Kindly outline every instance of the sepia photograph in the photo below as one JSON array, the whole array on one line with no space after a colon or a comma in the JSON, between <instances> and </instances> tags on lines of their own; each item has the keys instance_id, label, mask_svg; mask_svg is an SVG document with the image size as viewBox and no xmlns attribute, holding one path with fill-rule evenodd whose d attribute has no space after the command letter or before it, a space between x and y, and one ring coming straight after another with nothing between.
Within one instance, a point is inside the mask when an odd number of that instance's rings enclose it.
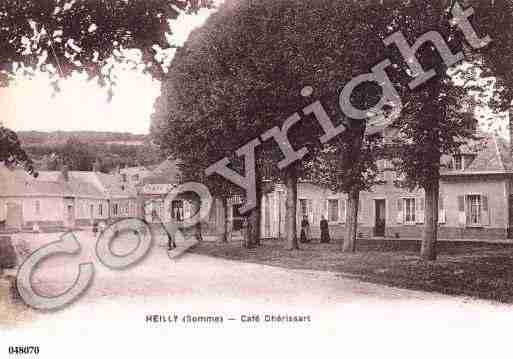
<instances>
[{"instance_id":1,"label":"sepia photograph","mask_svg":"<svg viewBox=\"0 0 513 359\"><path fill-rule=\"evenodd\" d=\"M513 325L513 0L0 0L0 358L163 358L167 357L282 358L342 357L361 358L507 357Z\"/></svg>"}]
</instances>

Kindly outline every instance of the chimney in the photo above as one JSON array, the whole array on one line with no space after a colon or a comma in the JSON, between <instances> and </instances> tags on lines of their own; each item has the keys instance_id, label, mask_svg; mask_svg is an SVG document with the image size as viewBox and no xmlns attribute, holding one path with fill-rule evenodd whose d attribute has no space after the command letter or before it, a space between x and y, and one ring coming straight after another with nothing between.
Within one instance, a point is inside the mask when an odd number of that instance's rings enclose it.
<instances>
[{"instance_id":1,"label":"chimney","mask_svg":"<svg viewBox=\"0 0 513 359\"><path fill-rule=\"evenodd\" d=\"M68 182L69 180L69 169L67 165L63 165L61 170L64 180L64 181Z\"/></svg>"}]
</instances>

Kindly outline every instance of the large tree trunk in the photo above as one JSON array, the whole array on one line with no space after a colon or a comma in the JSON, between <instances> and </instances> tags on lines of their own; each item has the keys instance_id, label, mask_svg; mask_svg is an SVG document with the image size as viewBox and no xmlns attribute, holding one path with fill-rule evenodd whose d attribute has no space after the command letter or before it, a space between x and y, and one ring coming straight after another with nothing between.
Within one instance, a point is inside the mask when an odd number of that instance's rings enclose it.
<instances>
[{"instance_id":1,"label":"large tree trunk","mask_svg":"<svg viewBox=\"0 0 513 359\"><path fill-rule=\"evenodd\" d=\"M286 222L285 220L286 227L287 249L294 250L299 249L299 245L297 235L297 189L298 181L297 172L292 166L286 171L285 180L285 185L287 190L286 203Z\"/></svg>"},{"instance_id":2,"label":"large tree trunk","mask_svg":"<svg viewBox=\"0 0 513 359\"><path fill-rule=\"evenodd\" d=\"M247 224L246 229L242 232L246 233L244 235L245 248L253 248L260 245L260 230L261 212L262 182L259 169L257 167L256 172L256 191L257 205L249 214L247 218Z\"/></svg>"},{"instance_id":3,"label":"large tree trunk","mask_svg":"<svg viewBox=\"0 0 513 359\"><path fill-rule=\"evenodd\" d=\"M346 233L342 247L342 251L348 253L353 253L356 249L355 245L356 241L358 223L359 197L361 185L357 180L349 190L348 195L348 207L346 217ZM349 173L345 173L355 178L360 178L361 176L359 163L361 160L361 155L364 139L366 127L366 121L352 121L351 135L349 152L344 160L346 162L344 168L349 169Z\"/></svg>"},{"instance_id":4,"label":"large tree trunk","mask_svg":"<svg viewBox=\"0 0 513 359\"><path fill-rule=\"evenodd\" d=\"M428 261L436 260L437 254L436 249L438 222L438 212L439 190L439 182L437 181L429 184L424 187L425 193L425 219L421 251L421 258Z\"/></svg>"},{"instance_id":5,"label":"large tree trunk","mask_svg":"<svg viewBox=\"0 0 513 359\"><path fill-rule=\"evenodd\" d=\"M346 217L346 232L345 239L340 240L339 245L343 252L351 253L355 252L356 247L355 247L357 235L358 221L359 191L353 189L348 195L348 205Z\"/></svg>"},{"instance_id":6,"label":"large tree trunk","mask_svg":"<svg viewBox=\"0 0 513 359\"><path fill-rule=\"evenodd\" d=\"M259 234L260 212L258 208L255 208L250 214L247 219L248 223L245 232L245 248L253 248L259 245Z\"/></svg>"},{"instance_id":7,"label":"large tree trunk","mask_svg":"<svg viewBox=\"0 0 513 359\"><path fill-rule=\"evenodd\" d=\"M228 197L224 197L220 200L222 201L223 211L223 233L221 241L224 242L228 242L229 230L228 206Z\"/></svg>"},{"instance_id":8,"label":"large tree trunk","mask_svg":"<svg viewBox=\"0 0 513 359\"><path fill-rule=\"evenodd\" d=\"M199 241L203 240L201 224L201 221L197 221L199 222L194 225L193 234L194 232L194 238ZM197 214L200 210L201 206L201 202L199 198L195 198L191 201L192 205L192 213L193 215Z\"/></svg>"}]
</instances>

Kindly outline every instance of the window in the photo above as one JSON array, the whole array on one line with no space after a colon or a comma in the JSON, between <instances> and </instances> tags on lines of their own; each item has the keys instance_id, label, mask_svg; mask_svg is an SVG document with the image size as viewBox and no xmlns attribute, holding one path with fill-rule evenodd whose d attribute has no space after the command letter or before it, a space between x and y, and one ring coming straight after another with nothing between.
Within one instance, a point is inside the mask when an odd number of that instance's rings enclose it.
<instances>
[{"instance_id":1,"label":"window","mask_svg":"<svg viewBox=\"0 0 513 359\"><path fill-rule=\"evenodd\" d=\"M470 194L465 196L459 196L458 199L459 221L460 225L475 226L481 226L490 224L490 211L488 205L488 200L487 196L479 194Z\"/></svg>"},{"instance_id":2,"label":"window","mask_svg":"<svg viewBox=\"0 0 513 359\"><path fill-rule=\"evenodd\" d=\"M103 215L103 208L102 204L99 204L98 207L98 213L101 218Z\"/></svg>"},{"instance_id":3,"label":"window","mask_svg":"<svg viewBox=\"0 0 513 359\"><path fill-rule=\"evenodd\" d=\"M328 202L328 221L331 222L339 222L339 201L336 199L329 199Z\"/></svg>"},{"instance_id":4,"label":"window","mask_svg":"<svg viewBox=\"0 0 513 359\"><path fill-rule=\"evenodd\" d=\"M119 205L117 203L113 205L113 215L117 216L118 214Z\"/></svg>"},{"instance_id":5,"label":"window","mask_svg":"<svg viewBox=\"0 0 513 359\"><path fill-rule=\"evenodd\" d=\"M132 176L132 181L134 182L138 182L139 180L139 175L137 174Z\"/></svg>"},{"instance_id":6,"label":"window","mask_svg":"<svg viewBox=\"0 0 513 359\"><path fill-rule=\"evenodd\" d=\"M308 203L306 199L300 199L299 201L300 209L300 213L301 218L308 215Z\"/></svg>"},{"instance_id":7,"label":"window","mask_svg":"<svg viewBox=\"0 0 513 359\"><path fill-rule=\"evenodd\" d=\"M471 195L467 196L467 224L474 225L482 224L481 223L481 196L479 195Z\"/></svg>"},{"instance_id":8,"label":"window","mask_svg":"<svg viewBox=\"0 0 513 359\"><path fill-rule=\"evenodd\" d=\"M405 223L414 224L416 220L415 215L415 208L416 210L415 203L415 199L413 198L408 198L404 199L404 205Z\"/></svg>"},{"instance_id":9,"label":"window","mask_svg":"<svg viewBox=\"0 0 513 359\"><path fill-rule=\"evenodd\" d=\"M128 215L131 217L135 217L135 204L134 202L130 200L128 203Z\"/></svg>"},{"instance_id":10,"label":"window","mask_svg":"<svg viewBox=\"0 0 513 359\"><path fill-rule=\"evenodd\" d=\"M170 207L171 214L171 218L177 221L183 221L184 217L184 208L183 201L179 200L175 200L171 202L171 209Z\"/></svg>"},{"instance_id":11,"label":"window","mask_svg":"<svg viewBox=\"0 0 513 359\"><path fill-rule=\"evenodd\" d=\"M299 199L299 208L297 213L299 224L306 216L311 226L314 222L313 205L313 200L311 199Z\"/></svg>"},{"instance_id":12,"label":"window","mask_svg":"<svg viewBox=\"0 0 513 359\"><path fill-rule=\"evenodd\" d=\"M453 159L453 163L455 171L456 170L464 170L464 166L463 157L460 155L455 155Z\"/></svg>"},{"instance_id":13,"label":"window","mask_svg":"<svg viewBox=\"0 0 513 359\"><path fill-rule=\"evenodd\" d=\"M127 182L127 175L126 174L122 174L122 180L123 182Z\"/></svg>"},{"instance_id":14,"label":"window","mask_svg":"<svg viewBox=\"0 0 513 359\"><path fill-rule=\"evenodd\" d=\"M92 203L90 206L90 218L94 218L94 206Z\"/></svg>"},{"instance_id":15,"label":"window","mask_svg":"<svg viewBox=\"0 0 513 359\"><path fill-rule=\"evenodd\" d=\"M37 200L35 202L35 213L36 215L40 215L40 210L41 210L40 206L40 202L41 201Z\"/></svg>"}]
</instances>

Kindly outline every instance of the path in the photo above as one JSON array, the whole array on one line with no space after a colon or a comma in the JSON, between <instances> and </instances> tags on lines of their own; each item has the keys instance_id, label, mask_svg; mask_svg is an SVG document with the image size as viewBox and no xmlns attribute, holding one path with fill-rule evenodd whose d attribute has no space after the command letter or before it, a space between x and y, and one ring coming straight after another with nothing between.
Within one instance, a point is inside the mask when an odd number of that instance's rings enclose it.
<instances>
[{"instance_id":1,"label":"path","mask_svg":"<svg viewBox=\"0 0 513 359\"><path fill-rule=\"evenodd\" d=\"M289 270L256 264L251 264L187 254L176 260L169 259L162 243L157 243L148 257L129 270L118 272L105 268L95 261L96 277L87 294L73 305L56 313L38 314L33 323L6 333L20 343L20 338L37 343L46 343L46 349L54 356L68 350L69 356L77 358L88 357L140 357L166 357L169 350L176 356L189 354L193 350L211 356L214 345L221 351L236 349L242 357L259 357L270 350L278 356L298 352L301 356L326 356L334 350L343 350L345 358L365 353L381 357L385 350L397 357L432 357L430 350L444 349L442 357L458 355L494 357L493 352L508 344L513 321L511 307L487 302L400 289L365 283L324 272ZM73 279L78 261L60 258L46 264L36 275L42 289L65 289ZM265 323L265 314L310 316L311 321L306 323ZM223 323L195 324L180 321L189 314L195 316L223 316ZM178 323L155 323L146 321L147 315L176 315L181 319ZM428 336L433 345L422 352L418 350L422 336ZM86 236L81 239L85 244L84 250L93 248L94 240ZM260 322L247 322L242 320L258 315ZM120 247L131 247L128 239ZM250 344L246 343L249 338L259 338Z\"/></svg>"}]
</instances>

